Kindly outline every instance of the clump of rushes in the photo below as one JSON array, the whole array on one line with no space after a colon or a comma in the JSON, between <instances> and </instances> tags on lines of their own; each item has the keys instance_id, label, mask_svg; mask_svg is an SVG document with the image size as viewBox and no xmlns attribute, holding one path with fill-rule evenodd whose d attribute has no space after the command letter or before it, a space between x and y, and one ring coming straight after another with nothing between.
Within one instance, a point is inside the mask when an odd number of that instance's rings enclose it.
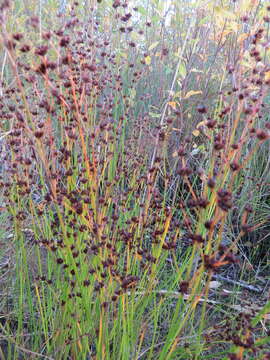
<instances>
[{"instance_id":1,"label":"clump of rushes","mask_svg":"<svg viewBox=\"0 0 270 360\"><path fill-rule=\"evenodd\" d=\"M8 32L9 1L4 1L1 7L2 32L0 37L9 61L6 66L14 81L3 87L1 102L2 128L9 132L6 138L5 172L1 177L1 188L13 225L16 244L16 289L20 295L14 303L14 318L1 327L9 342L8 358L39 354L58 359L177 359L201 359L210 347L211 339L202 337L207 329L206 309L212 276L228 265L240 263L235 251L240 238L255 227L248 224L250 208L245 206L240 232L232 243L223 245L226 222L232 211L240 211L235 205L237 182L254 155L269 138L269 126L262 125L263 102L269 88L266 65L262 65L263 56L259 49L267 44L263 28L254 33L250 55L254 62L253 69L244 80L241 71L233 91L236 95L219 104L217 112L210 114L209 104L202 102L195 108L200 116L210 116L205 123L209 140L208 161L204 169L196 169L190 161L190 138L185 138L177 149L173 169L168 169L166 154L175 123L167 104L160 124L152 124L148 113L135 113L136 91L147 76L149 68L139 46L130 34L136 30L142 35L142 29L136 29L137 8L130 7L128 2L115 0L111 7L113 21L110 29L101 36L99 8L91 8L88 26L83 26L76 14L77 1L71 6L70 14L60 29L43 29L38 18L32 17L29 23L41 32L38 42L34 42L25 34ZM243 315L239 321L239 326L220 341L235 345L229 356L242 359L244 352L257 351L251 335L252 328L244 330L251 320ZM28 261L28 245L24 228L31 228L36 257L35 272ZM117 33L117 41L129 55L123 56L116 52L112 29ZM193 337L195 329L197 341L191 344L183 343L180 336ZM144 31L150 31L152 24L147 20ZM168 56L169 50L162 47L162 57ZM195 319L200 305L200 320ZM143 100L150 97L146 94L140 94ZM255 72L260 61L260 70ZM236 70L230 68L230 75Z\"/></svg>"}]
</instances>

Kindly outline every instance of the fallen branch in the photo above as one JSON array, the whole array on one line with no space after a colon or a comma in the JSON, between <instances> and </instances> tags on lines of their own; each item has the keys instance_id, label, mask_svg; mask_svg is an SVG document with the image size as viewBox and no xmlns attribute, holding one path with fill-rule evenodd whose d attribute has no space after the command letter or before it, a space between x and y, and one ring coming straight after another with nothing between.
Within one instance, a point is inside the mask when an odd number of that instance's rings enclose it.
<instances>
[{"instance_id":1,"label":"fallen branch","mask_svg":"<svg viewBox=\"0 0 270 360\"><path fill-rule=\"evenodd\" d=\"M239 286L254 292L261 293L263 292L263 289L259 287L256 287L252 285L245 283L247 282L233 280L225 277L221 275L212 275L213 279L228 282L226 283L231 283L231 284Z\"/></svg>"},{"instance_id":2,"label":"fallen branch","mask_svg":"<svg viewBox=\"0 0 270 360\"><path fill-rule=\"evenodd\" d=\"M203 297L198 298L199 296L193 298L197 300L195 302L202 303L206 302L207 304L224 306L242 313L251 314L252 314L252 310L254 310L254 306L244 306L239 304L234 305L230 305L225 303L213 300L203 298ZM166 290L157 290L151 292L161 296L166 295L174 298L178 298L182 297L184 300L188 300L192 297L188 294L183 294L179 292L170 291ZM133 294L134 295L145 295L148 293L145 291L139 291L141 292L136 291L133 293L129 291L125 294L129 295ZM263 307L256 306L256 311L260 311Z\"/></svg>"}]
</instances>

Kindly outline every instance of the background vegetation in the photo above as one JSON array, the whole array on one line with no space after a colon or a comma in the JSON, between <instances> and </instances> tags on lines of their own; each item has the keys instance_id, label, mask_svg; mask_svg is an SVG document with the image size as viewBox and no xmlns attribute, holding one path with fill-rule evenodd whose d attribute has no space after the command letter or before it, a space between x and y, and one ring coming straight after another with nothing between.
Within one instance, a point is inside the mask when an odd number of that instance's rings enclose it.
<instances>
[{"instance_id":1,"label":"background vegetation","mask_svg":"<svg viewBox=\"0 0 270 360\"><path fill-rule=\"evenodd\" d=\"M1 154L0 194L1 208L0 279L0 359L100 359L104 360L233 359L269 359L269 311L269 213L270 206L269 89L270 81L269 46L270 3L254 0L224 1L140 0L36 1L0 0L1 41L0 98L1 130L0 140Z\"/></svg>"}]
</instances>

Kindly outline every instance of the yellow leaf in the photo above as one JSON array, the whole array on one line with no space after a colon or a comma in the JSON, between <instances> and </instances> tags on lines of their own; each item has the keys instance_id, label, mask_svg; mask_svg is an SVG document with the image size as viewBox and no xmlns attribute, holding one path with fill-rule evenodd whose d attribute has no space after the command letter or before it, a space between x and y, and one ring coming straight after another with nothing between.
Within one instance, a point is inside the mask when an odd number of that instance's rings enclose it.
<instances>
[{"instance_id":1,"label":"yellow leaf","mask_svg":"<svg viewBox=\"0 0 270 360\"><path fill-rule=\"evenodd\" d=\"M151 63L151 57L150 56L146 56L145 59L145 63L148 65L152 64Z\"/></svg>"},{"instance_id":2,"label":"yellow leaf","mask_svg":"<svg viewBox=\"0 0 270 360\"><path fill-rule=\"evenodd\" d=\"M193 136L198 137L200 135L200 131L196 129L197 130L195 130L192 132Z\"/></svg>"},{"instance_id":3,"label":"yellow leaf","mask_svg":"<svg viewBox=\"0 0 270 360\"><path fill-rule=\"evenodd\" d=\"M185 78L185 77L187 73L185 64L181 63L183 64L180 64L179 69L178 71L181 77L184 78Z\"/></svg>"},{"instance_id":4,"label":"yellow leaf","mask_svg":"<svg viewBox=\"0 0 270 360\"><path fill-rule=\"evenodd\" d=\"M237 40L238 43L240 43L247 39L249 36L250 35L246 33L242 33L242 35L241 33Z\"/></svg>"},{"instance_id":5,"label":"yellow leaf","mask_svg":"<svg viewBox=\"0 0 270 360\"><path fill-rule=\"evenodd\" d=\"M168 103L169 107L170 105L175 111L176 109L176 105L177 103L173 101L169 102Z\"/></svg>"},{"instance_id":6,"label":"yellow leaf","mask_svg":"<svg viewBox=\"0 0 270 360\"><path fill-rule=\"evenodd\" d=\"M154 43L149 46L148 50L150 51L157 47L159 43L159 41L158 41Z\"/></svg>"},{"instance_id":7,"label":"yellow leaf","mask_svg":"<svg viewBox=\"0 0 270 360\"><path fill-rule=\"evenodd\" d=\"M265 74L265 81L269 81L270 79L270 71L267 71Z\"/></svg>"},{"instance_id":8,"label":"yellow leaf","mask_svg":"<svg viewBox=\"0 0 270 360\"><path fill-rule=\"evenodd\" d=\"M135 258L136 256L137 260L141 261L142 260L142 256L141 256L136 253L135 254Z\"/></svg>"},{"instance_id":9,"label":"yellow leaf","mask_svg":"<svg viewBox=\"0 0 270 360\"><path fill-rule=\"evenodd\" d=\"M235 21L231 21L229 25L230 29L235 32L237 32L239 29L239 24Z\"/></svg>"},{"instance_id":10,"label":"yellow leaf","mask_svg":"<svg viewBox=\"0 0 270 360\"><path fill-rule=\"evenodd\" d=\"M207 122L207 120L202 120L204 121L199 122L196 127L197 129L202 126L205 126Z\"/></svg>"},{"instance_id":11,"label":"yellow leaf","mask_svg":"<svg viewBox=\"0 0 270 360\"><path fill-rule=\"evenodd\" d=\"M192 90L188 92L187 93L184 98L185 99L186 99L194 95L202 94L202 91L196 91Z\"/></svg>"},{"instance_id":12,"label":"yellow leaf","mask_svg":"<svg viewBox=\"0 0 270 360\"><path fill-rule=\"evenodd\" d=\"M216 16L221 17L219 18L234 20L236 19L236 14L230 11L225 8L223 8L220 6L216 6L214 9Z\"/></svg>"},{"instance_id":13,"label":"yellow leaf","mask_svg":"<svg viewBox=\"0 0 270 360\"><path fill-rule=\"evenodd\" d=\"M221 36L225 37L233 32L231 31L233 30L223 30L225 31L221 32L219 38Z\"/></svg>"},{"instance_id":14,"label":"yellow leaf","mask_svg":"<svg viewBox=\"0 0 270 360\"><path fill-rule=\"evenodd\" d=\"M241 60L241 65L243 65L243 66L248 68L251 69L252 67L252 65L247 61L243 60L242 62Z\"/></svg>"}]
</instances>

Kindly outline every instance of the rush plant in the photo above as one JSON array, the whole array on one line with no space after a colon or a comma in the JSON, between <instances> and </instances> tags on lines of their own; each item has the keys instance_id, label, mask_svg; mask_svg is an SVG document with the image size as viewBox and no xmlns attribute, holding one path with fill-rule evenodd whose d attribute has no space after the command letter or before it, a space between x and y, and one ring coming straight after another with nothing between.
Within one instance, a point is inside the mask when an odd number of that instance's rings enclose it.
<instances>
[{"instance_id":1,"label":"rush plant","mask_svg":"<svg viewBox=\"0 0 270 360\"><path fill-rule=\"evenodd\" d=\"M267 343L270 338L263 321L269 320L269 299L256 309L240 308L213 291L213 281L220 272L241 271L244 261L241 239L268 225L269 217L264 213L256 216L263 197L269 202L269 190L264 179L256 186L256 199L247 198L244 189L250 189L251 174L261 160L269 168L269 122L267 116L267 98L270 82L268 59L268 18L250 8L259 19L241 43L223 28L218 44L213 38L217 25L211 21L202 29L204 19L202 9L186 5L185 12L195 13L194 21L186 22L184 35L174 28L182 15L176 1L169 29L153 14L162 8L158 0L145 8L126 1L91 2L86 19L82 4L76 1L55 18L54 26L47 26L52 19L34 13L22 24L11 26L16 7L7 0L1 2L1 34L2 54L1 91L1 144L2 149L1 190L3 217L7 227L2 230L11 234L4 243L10 254L10 273L4 273L2 304L0 310L0 355L4 360L21 358L122 360L131 359L268 359ZM195 68L197 52L207 43L215 56L206 63L207 70L200 78L201 70ZM238 56L234 65L228 63L230 50L238 43L239 47L234 54ZM173 32L181 50L172 42L165 46L168 33ZM217 79L216 59L222 60L222 79ZM205 90L189 90L188 86L204 82ZM160 74L164 66L168 67L167 77ZM222 38L231 35L227 48ZM234 22L247 24L240 16ZM223 11L230 20L229 10Z\"/></svg>"}]
</instances>

